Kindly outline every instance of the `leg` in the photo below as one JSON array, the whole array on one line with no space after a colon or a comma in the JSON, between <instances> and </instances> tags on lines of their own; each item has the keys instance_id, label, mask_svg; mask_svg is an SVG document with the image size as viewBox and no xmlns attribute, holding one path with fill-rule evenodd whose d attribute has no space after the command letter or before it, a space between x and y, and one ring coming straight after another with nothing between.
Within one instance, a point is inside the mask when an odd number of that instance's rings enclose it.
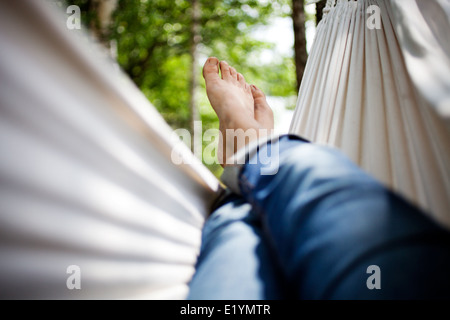
<instances>
[{"instance_id":1,"label":"leg","mask_svg":"<svg viewBox=\"0 0 450 320\"><path fill-rule=\"evenodd\" d=\"M298 298L315 299L411 299L448 297L450 261L450 232L442 228L409 203L386 189L335 150L285 138L278 142L280 151L273 163L279 163L279 171L274 175L261 175L266 164L246 164L240 174L241 190L245 198L259 215L275 249L285 276ZM218 77L218 67L214 63L205 65L204 72L208 96L219 117L222 129L234 129L265 128L270 122L260 121L262 113L271 121L271 115L263 104L257 116L256 98L252 91L253 101L248 98L248 92L241 92ZM373 265L380 268L381 289L370 289L371 274ZM224 145L224 153L235 152ZM267 154L262 147L259 154Z\"/></svg>"},{"instance_id":2,"label":"leg","mask_svg":"<svg viewBox=\"0 0 450 320\"><path fill-rule=\"evenodd\" d=\"M227 201L210 216L203 229L201 252L198 261L195 274L190 284L189 299L278 299L283 298L284 279L267 240L262 230L260 221L249 204L239 197L229 197ZM262 92L255 87L247 84L243 76L225 62L220 62L215 58L209 58L205 65L203 72L207 86L208 97L212 101L216 112L220 114L220 128L225 138L225 129L230 128L229 120L237 113L244 122L235 122L236 127L242 127L249 119L253 119L251 126L259 126L258 121L264 125L273 125L271 111L266 102ZM223 165L226 158L236 152L232 142L228 150L226 141L220 141L219 159ZM228 96L238 99L231 101L221 96L221 92L226 92ZM266 110L271 112L268 117Z\"/></svg>"},{"instance_id":3,"label":"leg","mask_svg":"<svg viewBox=\"0 0 450 320\"><path fill-rule=\"evenodd\" d=\"M241 179L244 196L261 216L276 249L288 283L294 284L298 298L311 299L423 299L448 297L450 261L450 233L437 225L415 207L386 189L358 168L336 150L299 141L289 141L286 136L280 145L279 172L272 176L260 176L261 164L245 165ZM368 267L373 265L378 266L380 271L381 289L369 289L366 282L372 273L367 273Z\"/></svg>"},{"instance_id":4,"label":"leg","mask_svg":"<svg viewBox=\"0 0 450 320\"><path fill-rule=\"evenodd\" d=\"M252 210L250 205L234 195L212 214L205 224L203 231L201 252L194 277L190 284L190 290L189 299L206 299L210 300L217 299L248 299L252 300L269 299L283 299L283 278L274 259L273 253L262 233L259 220Z\"/></svg>"}]
</instances>

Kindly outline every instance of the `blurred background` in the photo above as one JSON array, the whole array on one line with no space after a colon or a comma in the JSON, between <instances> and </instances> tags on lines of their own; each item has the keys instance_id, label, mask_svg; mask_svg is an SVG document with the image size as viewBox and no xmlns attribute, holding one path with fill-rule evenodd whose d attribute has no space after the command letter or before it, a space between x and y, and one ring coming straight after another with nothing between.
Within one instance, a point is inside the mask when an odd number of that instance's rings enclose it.
<instances>
[{"instance_id":1,"label":"blurred background","mask_svg":"<svg viewBox=\"0 0 450 320\"><path fill-rule=\"evenodd\" d=\"M202 66L207 57L214 56L231 64L246 77L247 82L254 84L265 92L275 115L275 130L280 133L288 131L309 49L315 34L315 28L321 17L324 1L306 6L303 0L125 0L72 0L55 2L63 9L70 5L80 6L83 28L106 48L109 54L137 85L173 129L186 128L192 132L194 121L202 120L202 131L218 127L218 120L207 99L201 72ZM219 164L205 164L218 178L223 171ZM205 146L211 142L203 142Z\"/></svg>"}]
</instances>

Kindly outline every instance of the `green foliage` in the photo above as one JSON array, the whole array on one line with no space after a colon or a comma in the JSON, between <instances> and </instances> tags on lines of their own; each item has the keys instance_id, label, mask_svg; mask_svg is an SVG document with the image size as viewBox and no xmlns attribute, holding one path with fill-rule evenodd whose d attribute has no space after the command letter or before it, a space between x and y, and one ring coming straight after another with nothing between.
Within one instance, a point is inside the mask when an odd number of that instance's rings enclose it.
<instances>
[{"instance_id":1,"label":"green foliage","mask_svg":"<svg viewBox=\"0 0 450 320\"><path fill-rule=\"evenodd\" d=\"M189 51L191 38L191 3L187 0L120 0L114 13L113 20L109 34L110 39L116 41L118 50L118 62L123 69L139 87L173 128L189 128L190 111L189 106L189 96L191 56ZM215 56L230 63L245 76L248 82L253 83L265 91L267 95L284 96L295 95L295 66L291 57L282 57L281 62L264 65L257 65L253 56L262 50L271 48L273 44L253 39L250 34L255 27L268 23L271 18L290 15L290 0L201 0L201 44L198 49L203 61L208 56ZM203 80L201 83L198 106L203 124L203 131L218 127L218 121L206 97ZM95 15L92 9L91 0L72 0L71 4L79 5L82 11L82 22L91 27L95 22ZM221 171L219 165L209 165L210 170L217 174ZM201 64L196 71L201 77Z\"/></svg>"}]
</instances>

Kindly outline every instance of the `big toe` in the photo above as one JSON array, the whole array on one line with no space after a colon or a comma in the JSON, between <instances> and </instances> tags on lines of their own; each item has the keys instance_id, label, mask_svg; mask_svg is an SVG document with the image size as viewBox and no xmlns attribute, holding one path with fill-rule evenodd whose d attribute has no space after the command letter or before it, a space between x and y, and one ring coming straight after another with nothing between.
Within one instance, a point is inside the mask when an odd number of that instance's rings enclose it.
<instances>
[{"instance_id":1,"label":"big toe","mask_svg":"<svg viewBox=\"0 0 450 320\"><path fill-rule=\"evenodd\" d=\"M208 58L204 65L203 70L203 76L206 82L208 83L209 81L216 80L220 79L219 74L219 61L218 59L214 57L209 57L211 58Z\"/></svg>"}]
</instances>

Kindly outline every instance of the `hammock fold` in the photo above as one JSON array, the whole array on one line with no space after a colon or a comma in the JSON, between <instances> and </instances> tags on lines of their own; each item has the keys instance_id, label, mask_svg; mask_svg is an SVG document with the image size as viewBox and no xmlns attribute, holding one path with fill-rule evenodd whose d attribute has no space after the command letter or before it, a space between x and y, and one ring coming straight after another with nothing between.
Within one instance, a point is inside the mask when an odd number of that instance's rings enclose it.
<instances>
[{"instance_id":1,"label":"hammock fold","mask_svg":"<svg viewBox=\"0 0 450 320\"><path fill-rule=\"evenodd\" d=\"M57 16L44 1L3 1L0 12L0 249L0 298L61 299L125 299L129 298L182 299L186 297L199 250L202 225L219 188L218 181L180 141L172 139L172 130L134 84L81 32L67 29L65 15ZM81 289L70 289L67 283L72 275L70 266L79 267ZM175 165L170 159L175 148L187 164Z\"/></svg>"},{"instance_id":2,"label":"hammock fold","mask_svg":"<svg viewBox=\"0 0 450 320\"><path fill-rule=\"evenodd\" d=\"M324 17L317 29L316 38L310 53L291 126L290 132L301 135L315 142L337 147L364 169L386 185L421 207L443 224L450 227L450 127L449 123L450 73L450 54L448 38L449 4L444 1L365 0L353 1L342 0L334 1L329 0L324 11ZM381 29L370 29L367 25L367 20L374 12L367 9L373 5L380 7ZM431 13L438 12L439 19L431 20Z\"/></svg>"}]
</instances>

